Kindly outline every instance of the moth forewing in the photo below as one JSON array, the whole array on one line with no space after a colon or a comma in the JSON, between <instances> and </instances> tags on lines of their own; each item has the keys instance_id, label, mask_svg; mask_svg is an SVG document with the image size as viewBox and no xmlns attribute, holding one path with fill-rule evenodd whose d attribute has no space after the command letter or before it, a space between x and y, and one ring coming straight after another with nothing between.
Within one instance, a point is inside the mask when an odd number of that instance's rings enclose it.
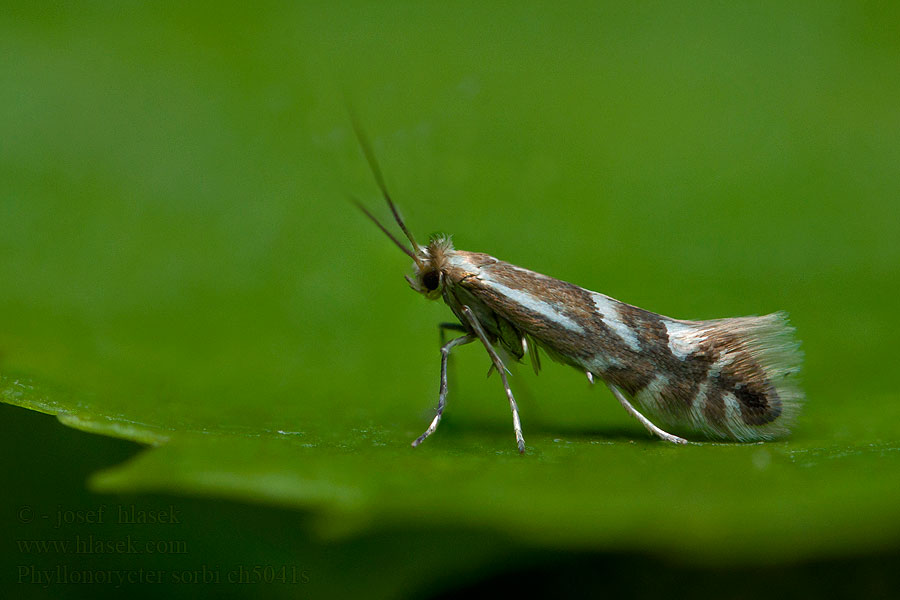
<instances>
[{"instance_id":1,"label":"moth forewing","mask_svg":"<svg viewBox=\"0 0 900 600\"><path fill-rule=\"evenodd\" d=\"M362 210L414 263L414 275L406 278L412 288L429 299L442 298L460 322L465 334L442 345L439 403L432 423L412 445L417 446L436 430L447 402L447 362L452 348L479 340L499 374L510 405L519 452L525 451L518 409L496 346L515 361L529 355L536 371L540 370L538 347L554 360L577 367L592 383L595 377L604 380L625 409L652 433L667 441L684 444L686 440L662 430L630 404L629 398L662 424L715 437L742 441L771 439L787 432L804 399L796 378L803 358L785 314L700 321L683 321L656 314L566 282L498 260L486 254L456 250L447 237L433 237L426 246L418 246L391 199L370 146L354 120L354 127L380 190L395 221L412 246L408 248L360 204Z\"/></svg>"},{"instance_id":2,"label":"moth forewing","mask_svg":"<svg viewBox=\"0 0 900 600\"><path fill-rule=\"evenodd\" d=\"M480 254L459 252L458 267L464 274L459 285L504 321L511 323L554 358L604 380L664 424L721 438L744 440L770 439L786 433L803 399L796 380L802 357L784 314L703 321L682 321L656 314L556 279Z\"/></svg>"}]
</instances>

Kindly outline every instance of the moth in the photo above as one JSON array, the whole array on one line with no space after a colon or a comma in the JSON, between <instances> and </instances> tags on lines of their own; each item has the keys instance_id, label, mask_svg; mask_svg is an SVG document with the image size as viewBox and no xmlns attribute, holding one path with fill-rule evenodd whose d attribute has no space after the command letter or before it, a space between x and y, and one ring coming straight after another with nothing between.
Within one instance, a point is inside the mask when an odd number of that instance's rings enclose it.
<instances>
[{"instance_id":1,"label":"moth","mask_svg":"<svg viewBox=\"0 0 900 600\"><path fill-rule=\"evenodd\" d=\"M618 402L653 435L677 445L688 441L659 427L631 403L668 429L688 430L713 439L744 441L769 440L787 434L804 400L797 378L803 357L784 311L766 315L694 321L674 319L642 309L564 281L504 262L487 254L455 249L449 237L435 236L424 246L418 244L402 219L386 187L378 161L355 119L354 131L380 191L409 246L402 242L355 198L354 203L414 262L414 276L405 276L411 288L430 300L443 299L460 323L442 325L463 334L442 345L438 406L431 424L411 445L415 448L438 429L446 404L448 359L453 349L476 341L483 345L502 383L510 407L519 453L526 452L518 408L506 375L507 371L501 355L521 362L527 354L537 374L541 366L539 350L556 361L575 367L593 384L597 378L605 382Z\"/></svg>"}]
</instances>

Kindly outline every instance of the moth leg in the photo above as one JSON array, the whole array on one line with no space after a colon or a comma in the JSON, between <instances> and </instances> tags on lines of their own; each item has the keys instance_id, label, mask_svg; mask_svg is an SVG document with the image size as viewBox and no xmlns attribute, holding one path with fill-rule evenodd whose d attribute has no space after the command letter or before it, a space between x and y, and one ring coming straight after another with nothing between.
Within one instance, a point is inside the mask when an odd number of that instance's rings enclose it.
<instances>
[{"instance_id":1,"label":"moth leg","mask_svg":"<svg viewBox=\"0 0 900 600\"><path fill-rule=\"evenodd\" d=\"M441 419L446 402L446 397L448 392L447 373L447 369L448 361L451 349L457 346L469 343L476 339L474 335L469 334L453 339L441 346L441 369L439 399L436 415L431 423L424 433L411 443L413 447L417 446L435 431Z\"/></svg>"},{"instance_id":2,"label":"moth leg","mask_svg":"<svg viewBox=\"0 0 900 600\"><path fill-rule=\"evenodd\" d=\"M457 331L463 333L468 333L466 327L459 323L453 322L443 322L438 324L440 345L442 348L447 342L446 331ZM449 387L449 381L450 377L454 377L454 370L452 364L453 362L449 356L446 368L446 380L445 387Z\"/></svg>"},{"instance_id":3,"label":"moth leg","mask_svg":"<svg viewBox=\"0 0 900 600\"><path fill-rule=\"evenodd\" d=\"M681 444L688 444L687 440L664 431L656 426L639 412L631 405L617 386L607 383L609 388L629 414L636 418L647 430L664 440L672 443Z\"/></svg>"},{"instance_id":4,"label":"moth leg","mask_svg":"<svg viewBox=\"0 0 900 600\"><path fill-rule=\"evenodd\" d=\"M443 322L438 324L440 344L442 346L447 342L445 333L448 331L455 331L463 333L468 333L468 330L462 324L453 322Z\"/></svg>"},{"instance_id":5,"label":"moth leg","mask_svg":"<svg viewBox=\"0 0 900 600\"><path fill-rule=\"evenodd\" d=\"M509 401L513 417L513 422L519 453L524 455L525 449L525 444L520 421L517 405L507 379L505 366L493 347L474 313L468 306L462 305L461 311L473 330L485 347L493 362L493 364L500 376Z\"/></svg>"},{"instance_id":6,"label":"moth leg","mask_svg":"<svg viewBox=\"0 0 900 600\"><path fill-rule=\"evenodd\" d=\"M438 325L440 336L440 342L442 346L445 342L445 331L456 331L464 333L468 331L462 324L449 322L443 322Z\"/></svg>"}]
</instances>

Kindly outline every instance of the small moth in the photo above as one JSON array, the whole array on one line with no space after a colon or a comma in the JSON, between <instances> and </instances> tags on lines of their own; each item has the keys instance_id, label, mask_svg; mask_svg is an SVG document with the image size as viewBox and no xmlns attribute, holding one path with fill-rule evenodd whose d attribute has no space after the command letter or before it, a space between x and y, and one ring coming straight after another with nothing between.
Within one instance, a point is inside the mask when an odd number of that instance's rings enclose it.
<instances>
[{"instance_id":1,"label":"small moth","mask_svg":"<svg viewBox=\"0 0 900 600\"><path fill-rule=\"evenodd\" d=\"M509 403L519 452L524 454L525 446L517 405L510 387L501 354L519 361L528 355L536 373L540 370L539 348L556 361L576 367L593 384L596 378L604 381L623 408L653 434L666 441L684 445L687 441L662 429L634 407L632 401L665 427L693 431L711 438L742 441L767 440L786 434L804 399L796 379L803 357L785 314L690 321L670 318L621 302L603 294L504 262L487 254L456 250L448 237L434 236L425 247L416 243L389 194L371 147L354 119L353 125L367 162L395 220L411 246L403 244L357 200L356 204L414 263L414 276L405 276L411 288L431 300L442 298L461 323L441 325L464 333L441 346L440 388L436 415L424 433L411 444L416 447L435 431L441 420L448 394L447 371L449 354L458 346L478 341L484 346L501 380Z\"/></svg>"}]
</instances>

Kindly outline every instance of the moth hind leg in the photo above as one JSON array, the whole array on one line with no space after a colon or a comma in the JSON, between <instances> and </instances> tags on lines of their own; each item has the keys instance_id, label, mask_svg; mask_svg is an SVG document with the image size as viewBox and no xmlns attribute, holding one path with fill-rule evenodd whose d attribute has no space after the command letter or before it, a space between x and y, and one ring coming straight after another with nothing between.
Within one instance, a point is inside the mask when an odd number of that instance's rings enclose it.
<instances>
[{"instance_id":1,"label":"moth hind leg","mask_svg":"<svg viewBox=\"0 0 900 600\"><path fill-rule=\"evenodd\" d=\"M442 322L438 324L440 345L442 348L447 342L447 337L446 332L450 331L459 332L464 334L469 333L467 329L462 324L454 322ZM447 375L448 381L453 378L453 373L452 360L448 357Z\"/></svg>"},{"instance_id":2,"label":"moth hind leg","mask_svg":"<svg viewBox=\"0 0 900 600\"><path fill-rule=\"evenodd\" d=\"M621 390L615 384L607 383L609 388L617 399L627 412L637 419L649 432L668 442L678 444L688 444L687 440L669 433L659 428L632 406L625 397Z\"/></svg>"}]
</instances>

